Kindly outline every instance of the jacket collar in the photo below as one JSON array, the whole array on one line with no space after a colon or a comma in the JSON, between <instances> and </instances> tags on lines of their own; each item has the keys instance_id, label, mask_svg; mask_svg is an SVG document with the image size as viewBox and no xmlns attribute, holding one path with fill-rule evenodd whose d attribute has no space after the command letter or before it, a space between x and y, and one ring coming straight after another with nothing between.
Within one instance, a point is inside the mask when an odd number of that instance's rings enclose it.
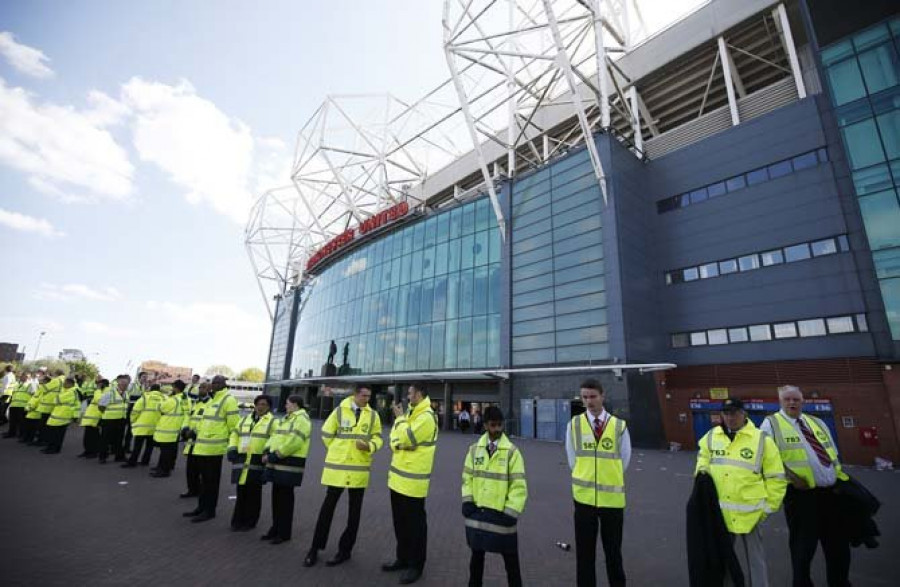
<instances>
[{"instance_id":1,"label":"jacket collar","mask_svg":"<svg viewBox=\"0 0 900 587\"><path fill-rule=\"evenodd\" d=\"M431 399L427 396L424 396L422 401L418 404L410 411L409 416L410 418L418 416L430 408L431 404Z\"/></svg>"},{"instance_id":2,"label":"jacket collar","mask_svg":"<svg viewBox=\"0 0 900 587\"><path fill-rule=\"evenodd\" d=\"M496 441L497 449L509 449L511 445L511 441L510 441L505 433L501 433L500 438ZM486 450L490 443L490 438L488 433L484 433L478 442L479 445L484 447Z\"/></svg>"}]
</instances>

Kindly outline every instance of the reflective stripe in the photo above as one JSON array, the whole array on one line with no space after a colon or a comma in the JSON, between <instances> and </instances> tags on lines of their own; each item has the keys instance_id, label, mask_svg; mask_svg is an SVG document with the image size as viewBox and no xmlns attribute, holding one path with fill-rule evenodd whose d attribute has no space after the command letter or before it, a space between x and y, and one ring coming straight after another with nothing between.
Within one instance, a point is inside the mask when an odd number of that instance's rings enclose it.
<instances>
[{"instance_id":1,"label":"reflective stripe","mask_svg":"<svg viewBox=\"0 0 900 587\"><path fill-rule=\"evenodd\" d=\"M465 526L478 530L480 530L497 534L502 534L506 535L510 534L514 534L518 531L515 526L508 527L481 521L471 520L467 518L465 521Z\"/></svg>"},{"instance_id":2,"label":"reflective stripe","mask_svg":"<svg viewBox=\"0 0 900 587\"><path fill-rule=\"evenodd\" d=\"M710 459L710 465L724 465L737 467L749 470L757 473L755 464L735 459L732 459L724 457L714 457Z\"/></svg>"},{"instance_id":3,"label":"reflective stripe","mask_svg":"<svg viewBox=\"0 0 900 587\"><path fill-rule=\"evenodd\" d=\"M417 442L414 434L410 425L407 428L407 435L409 439L412 446L416 447L418 443Z\"/></svg>"},{"instance_id":4,"label":"reflective stripe","mask_svg":"<svg viewBox=\"0 0 900 587\"><path fill-rule=\"evenodd\" d=\"M462 496L462 502L464 503L469 502L473 502L474 498L472 494L467 494Z\"/></svg>"},{"instance_id":5,"label":"reflective stripe","mask_svg":"<svg viewBox=\"0 0 900 587\"><path fill-rule=\"evenodd\" d=\"M764 498L755 504L746 504L731 502L719 501L720 508L723 510L740 512L745 513L751 513L761 511L768 513L770 511Z\"/></svg>"},{"instance_id":6,"label":"reflective stripe","mask_svg":"<svg viewBox=\"0 0 900 587\"><path fill-rule=\"evenodd\" d=\"M773 474L768 474L764 475L764 478L769 479L787 479L786 474L782 473L777 473Z\"/></svg>"},{"instance_id":7,"label":"reflective stripe","mask_svg":"<svg viewBox=\"0 0 900 587\"><path fill-rule=\"evenodd\" d=\"M321 434L323 438L335 438L336 436L336 434L332 433L324 432L324 430Z\"/></svg>"},{"instance_id":8,"label":"reflective stripe","mask_svg":"<svg viewBox=\"0 0 900 587\"><path fill-rule=\"evenodd\" d=\"M765 444L765 438L766 438L764 434L759 434L759 438L756 456L754 472L758 474L761 472L763 463L763 455Z\"/></svg>"},{"instance_id":9,"label":"reflective stripe","mask_svg":"<svg viewBox=\"0 0 900 587\"><path fill-rule=\"evenodd\" d=\"M420 447L427 447L434 446L436 445L436 441L426 441L422 442L419 442L418 445Z\"/></svg>"},{"instance_id":10,"label":"reflective stripe","mask_svg":"<svg viewBox=\"0 0 900 587\"><path fill-rule=\"evenodd\" d=\"M217 444L226 445L228 441L224 438L220 439L214 439L198 438L193 441L197 444Z\"/></svg>"},{"instance_id":11,"label":"reflective stripe","mask_svg":"<svg viewBox=\"0 0 900 587\"><path fill-rule=\"evenodd\" d=\"M304 467L300 466L280 465L274 464L270 464L269 468L279 471L289 472L296 473L304 473Z\"/></svg>"},{"instance_id":12,"label":"reflective stripe","mask_svg":"<svg viewBox=\"0 0 900 587\"><path fill-rule=\"evenodd\" d=\"M517 518L519 514L520 513L515 510L511 508L504 508L503 513L512 517Z\"/></svg>"},{"instance_id":13,"label":"reflective stripe","mask_svg":"<svg viewBox=\"0 0 900 587\"><path fill-rule=\"evenodd\" d=\"M370 436L366 434L356 434L337 432L335 437L339 439L348 439L363 440L368 441L370 438Z\"/></svg>"},{"instance_id":14,"label":"reflective stripe","mask_svg":"<svg viewBox=\"0 0 900 587\"><path fill-rule=\"evenodd\" d=\"M620 456L618 454L611 452L601 452L582 449L575 449L575 456L582 456L598 458L607 459L620 459Z\"/></svg>"},{"instance_id":15,"label":"reflective stripe","mask_svg":"<svg viewBox=\"0 0 900 587\"><path fill-rule=\"evenodd\" d=\"M430 479L430 474L425 474L413 473L402 471L391 465L390 472L403 477L416 480L426 480Z\"/></svg>"},{"instance_id":16,"label":"reflective stripe","mask_svg":"<svg viewBox=\"0 0 900 587\"><path fill-rule=\"evenodd\" d=\"M783 464L786 467L794 469L796 468L807 467L808 463L807 459L802 461L784 461Z\"/></svg>"},{"instance_id":17,"label":"reflective stripe","mask_svg":"<svg viewBox=\"0 0 900 587\"><path fill-rule=\"evenodd\" d=\"M175 433L179 433L181 429L165 429L159 428L157 427L155 431L157 433L166 434Z\"/></svg>"},{"instance_id":18,"label":"reflective stripe","mask_svg":"<svg viewBox=\"0 0 900 587\"><path fill-rule=\"evenodd\" d=\"M368 472L370 467L369 465L358 465L336 464L325 462L324 467L336 470L359 471L363 471Z\"/></svg>"},{"instance_id":19,"label":"reflective stripe","mask_svg":"<svg viewBox=\"0 0 900 587\"><path fill-rule=\"evenodd\" d=\"M269 438L269 434L263 433L251 433L250 436L252 438L267 439Z\"/></svg>"},{"instance_id":20,"label":"reflective stripe","mask_svg":"<svg viewBox=\"0 0 900 587\"><path fill-rule=\"evenodd\" d=\"M585 481L573 478L571 482L575 485L593 489L596 491L611 493L624 493L625 489L621 486L605 485L597 484L590 481Z\"/></svg>"}]
</instances>

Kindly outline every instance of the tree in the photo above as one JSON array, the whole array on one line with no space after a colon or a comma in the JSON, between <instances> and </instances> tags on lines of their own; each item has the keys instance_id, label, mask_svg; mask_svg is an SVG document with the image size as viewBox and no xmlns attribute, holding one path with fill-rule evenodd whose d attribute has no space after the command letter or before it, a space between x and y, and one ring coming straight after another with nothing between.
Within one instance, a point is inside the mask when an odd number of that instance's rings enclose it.
<instances>
[{"instance_id":1,"label":"tree","mask_svg":"<svg viewBox=\"0 0 900 587\"><path fill-rule=\"evenodd\" d=\"M84 381L94 381L99 373L99 368L94 364L85 360L73 361L67 362L70 376L76 377L78 376L82 377Z\"/></svg>"},{"instance_id":2,"label":"tree","mask_svg":"<svg viewBox=\"0 0 900 587\"><path fill-rule=\"evenodd\" d=\"M208 378L217 375L222 375L229 379L233 379L235 375L234 371L226 365L212 365L206 370L205 374Z\"/></svg>"},{"instance_id":3,"label":"tree","mask_svg":"<svg viewBox=\"0 0 900 587\"><path fill-rule=\"evenodd\" d=\"M69 366L66 362L58 359L39 359L32 361L27 361L23 363L23 367L30 372L36 372L39 368L44 367L51 373L52 373L58 369L62 370L67 377L70 371Z\"/></svg>"},{"instance_id":4,"label":"tree","mask_svg":"<svg viewBox=\"0 0 900 587\"><path fill-rule=\"evenodd\" d=\"M237 379L241 381L254 382L260 383L264 381L265 377L265 373L261 369L254 367L250 367L245 369L238 374Z\"/></svg>"}]
</instances>

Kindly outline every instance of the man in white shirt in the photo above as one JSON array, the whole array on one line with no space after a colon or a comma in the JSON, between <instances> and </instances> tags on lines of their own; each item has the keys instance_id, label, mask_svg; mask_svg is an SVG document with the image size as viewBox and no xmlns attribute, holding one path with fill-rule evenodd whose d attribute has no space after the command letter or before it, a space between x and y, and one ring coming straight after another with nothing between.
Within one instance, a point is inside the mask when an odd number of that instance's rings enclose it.
<instances>
[{"instance_id":1,"label":"man in white shirt","mask_svg":"<svg viewBox=\"0 0 900 587\"><path fill-rule=\"evenodd\" d=\"M8 421L6 414L16 382L16 378L14 373L12 365L7 365L0 381L0 425L5 425Z\"/></svg>"},{"instance_id":2,"label":"man in white shirt","mask_svg":"<svg viewBox=\"0 0 900 587\"><path fill-rule=\"evenodd\" d=\"M572 418L566 432L566 452L572 475L572 486L575 510L574 515L577 569L577 586L582 587L597 585L595 564L597 535L599 529L605 557L607 578L611 587L624 586L626 581L621 551L625 501L624 473L631 459L631 443L625 421L612 415L604 409L604 390L597 379L588 379L581 383L580 396L587 411Z\"/></svg>"},{"instance_id":3,"label":"man in white shirt","mask_svg":"<svg viewBox=\"0 0 900 587\"><path fill-rule=\"evenodd\" d=\"M804 399L801 390L797 386L788 385L778 388L780 411L767 417L760 427L761 431L773 438L780 452L790 482L784 500L784 509L789 531L789 542L793 572L793 586L798 587L811 587L810 567L820 541L825 557L828 586L849 586L849 572L851 556L849 540L842 530L838 499L834 491L836 482L849 479L841 468L835 443L828 427L818 418L802 413Z\"/></svg>"}]
</instances>

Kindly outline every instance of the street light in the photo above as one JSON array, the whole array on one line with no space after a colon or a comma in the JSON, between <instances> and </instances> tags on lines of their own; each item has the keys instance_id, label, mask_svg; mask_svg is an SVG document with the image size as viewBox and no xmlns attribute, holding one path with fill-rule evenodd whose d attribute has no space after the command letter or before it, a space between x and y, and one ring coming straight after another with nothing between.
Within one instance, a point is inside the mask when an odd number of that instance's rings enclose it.
<instances>
[{"instance_id":1,"label":"street light","mask_svg":"<svg viewBox=\"0 0 900 587\"><path fill-rule=\"evenodd\" d=\"M38 355L39 350L42 338L46 335L46 331L41 331L38 338L34 353L33 360L36 360Z\"/></svg>"}]
</instances>

